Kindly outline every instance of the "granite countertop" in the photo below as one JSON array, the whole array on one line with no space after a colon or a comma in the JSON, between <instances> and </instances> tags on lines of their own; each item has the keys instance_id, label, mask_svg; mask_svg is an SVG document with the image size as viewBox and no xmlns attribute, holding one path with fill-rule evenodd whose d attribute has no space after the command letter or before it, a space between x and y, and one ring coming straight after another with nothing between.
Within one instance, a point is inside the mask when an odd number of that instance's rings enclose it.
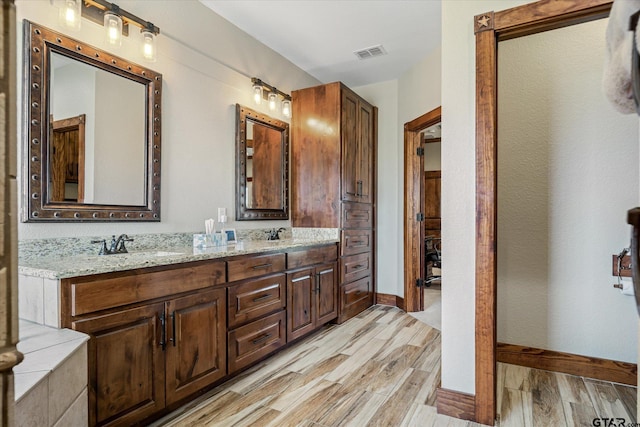
<instances>
[{"instance_id":1,"label":"granite countertop","mask_svg":"<svg viewBox=\"0 0 640 427\"><path fill-rule=\"evenodd\" d=\"M314 238L294 238L272 241L242 241L231 245L219 247L210 247L201 249L190 246L177 246L163 247L156 250L144 250L140 251L132 250L127 254L120 254L99 256L90 254L77 254L66 256L54 254L21 257L18 262L20 274L51 279L58 279L104 273L167 265L220 258L238 255L277 251L301 247L335 243L339 241L335 238L318 237Z\"/></svg>"}]
</instances>

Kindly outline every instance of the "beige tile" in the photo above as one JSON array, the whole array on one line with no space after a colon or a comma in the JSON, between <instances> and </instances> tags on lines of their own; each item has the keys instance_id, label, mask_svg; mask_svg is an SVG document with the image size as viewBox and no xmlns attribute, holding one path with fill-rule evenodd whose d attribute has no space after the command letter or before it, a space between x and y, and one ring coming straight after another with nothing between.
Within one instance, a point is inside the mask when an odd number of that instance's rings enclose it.
<instances>
[{"instance_id":1,"label":"beige tile","mask_svg":"<svg viewBox=\"0 0 640 427\"><path fill-rule=\"evenodd\" d=\"M622 402L612 383L590 379L585 379L585 383L588 390L594 407L599 417L604 418L623 418L626 420L630 420L632 415L628 413L623 402Z\"/></svg>"},{"instance_id":2,"label":"beige tile","mask_svg":"<svg viewBox=\"0 0 640 427\"><path fill-rule=\"evenodd\" d=\"M19 316L24 319L41 324L44 324L44 294L43 279L41 278L31 276L19 275L18 282L18 289L19 287L18 298Z\"/></svg>"},{"instance_id":3,"label":"beige tile","mask_svg":"<svg viewBox=\"0 0 640 427\"><path fill-rule=\"evenodd\" d=\"M55 427L84 426L88 426L88 390L85 388L61 417L52 425Z\"/></svg>"},{"instance_id":4,"label":"beige tile","mask_svg":"<svg viewBox=\"0 0 640 427\"><path fill-rule=\"evenodd\" d=\"M85 342L72 354L66 359L55 369L51 373L49 379L49 387L53 392L49 398L49 417L50 425L60 418L69 408L80 394L87 388L88 380L87 374L88 370L87 365L87 343Z\"/></svg>"},{"instance_id":5,"label":"beige tile","mask_svg":"<svg viewBox=\"0 0 640 427\"><path fill-rule=\"evenodd\" d=\"M50 371L44 370L45 371L40 371L21 373L14 373L14 397L16 401L20 400L21 398L33 388L41 381L47 377Z\"/></svg>"},{"instance_id":6,"label":"beige tile","mask_svg":"<svg viewBox=\"0 0 640 427\"><path fill-rule=\"evenodd\" d=\"M49 393L48 380L46 376L42 381L22 396L22 398L16 402L15 409L15 414L16 426L25 427L40 427L48 425L48 397Z\"/></svg>"},{"instance_id":7,"label":"beige tile","mask_svg":"<svg viewBox=\"0 0 640 427\"><path fill-rule=\"evenodd\" d=\"M60 286L58 280L48 279L43 279L44 301L44 305L43 309L44 313L44 323L45 325L57 328L61 328L60 303Z\"/></svg>"}]
</instances>

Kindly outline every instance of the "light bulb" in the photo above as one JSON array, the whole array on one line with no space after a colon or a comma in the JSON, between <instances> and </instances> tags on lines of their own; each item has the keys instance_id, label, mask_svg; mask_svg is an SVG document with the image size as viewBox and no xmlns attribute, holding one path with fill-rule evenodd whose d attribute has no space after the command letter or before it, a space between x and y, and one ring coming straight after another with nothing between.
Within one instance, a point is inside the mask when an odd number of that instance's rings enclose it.
<instances>
[{"instance_id":1,"label":"light bulb","mask_svg":"<svg viewBox=\"0 0 640 427\"><path fill-rule=\"evenodd\" d=\"M122 43L122 21L121 17L114 13L110 12L104 12L104 26L106 30L105 40L108 45L112 47L120 47Z\"/></svg>"},{"instance_id":2,"label":"light bulb","mask_svg":"<svg viewBox=\"0 0 640 427\"><path fill-rule=\"evenodd\" d=\"M282 102L282 113L284 117L290 118L291 116L291 101L287 99L284 99Z\"/></svg>"},{"instance_id":3,"label":"light bulb","mask_svg":"<svg viewBox=\"0 0 640 427\"><path fill-rule=\"evenodd\" d=\"M63 4L59 11L59 21L62 26L67 29L71 30L76 31L80 30L81 20L81 0L64 0Z\"/></svg>"},{"instance_id":4,"label":"light bulb","mask_svg":"<svg viewBox=\"0 0 640 427\"><path fill-rule=\"evenodd\" d=\"M153 32L147 29L143 29L141 32L143 41L143 57L146 61L151 62L155 62L157 58L156 53L155 34L154 36Z\"/></svg>"},{"instance_id":5,"label":"light bulb","mask_svg":"<svg viewBox=\"0 0 640 427\"><path fill-rule=\"evenodd\" d=\"M277 95L275 92L271 92L268 96L268 102L269 108L271 111L275 111L277 104Z\"/></svg>"},{"instance_id":6,"label":"light bulb","mask_svg":"<svg viewBox=\"0 0 640 427\"><path fill-rule=\"evenodd\" d=\"M262 86L258 84L254 84L253 88L254 102L259 105L262 101L263 97L263 90Z\"/></svg>"}]
</instances>

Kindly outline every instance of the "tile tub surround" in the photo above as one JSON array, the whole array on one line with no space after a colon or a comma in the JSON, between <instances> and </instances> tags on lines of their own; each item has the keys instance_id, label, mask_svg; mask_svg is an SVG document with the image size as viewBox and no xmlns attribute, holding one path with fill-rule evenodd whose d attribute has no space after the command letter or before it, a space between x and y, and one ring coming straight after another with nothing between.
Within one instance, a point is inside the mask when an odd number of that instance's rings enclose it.
<instances>
[{"instance_id":1,"label":"tile tub surround","mask_svg":"<svg viewBox=\"0 0 640 427\"><path fill-rule=\"evenodd\" d=\"M21 320L19 324L20 341L17 349L24 354L24 361L14 368L16 411L16 425L34 425L43 426L66 425L86 425L88 421L87 402L87 347L88 335L67 329L56 329Z\"/></svg>"},{"instance_id":2,"label":"tile tub surround","mask_svg":"<svg viewBox=\"0 0 640 427\"><path fill-rule=\"evenodd\" d=\"M215 247L203 249L192 248L193 233L177 233L130 235L135 240L126 244L130 253L102 256L97 255L99 249L98 245L89 243L95 239L102 239L103 237L64 238L20 241L19 246L19 272L21 276L28 276L55 280L64 278L189 262L246 254L265 252L326 243L334 243L339 241L337 230L331 229L324 230L308 229L295 231L285 230L283 239L275 241L266 241L265 236L268 229L257 229L253 230L236 230L240 242L223 247Z\"/></svg>"}]
</instances>

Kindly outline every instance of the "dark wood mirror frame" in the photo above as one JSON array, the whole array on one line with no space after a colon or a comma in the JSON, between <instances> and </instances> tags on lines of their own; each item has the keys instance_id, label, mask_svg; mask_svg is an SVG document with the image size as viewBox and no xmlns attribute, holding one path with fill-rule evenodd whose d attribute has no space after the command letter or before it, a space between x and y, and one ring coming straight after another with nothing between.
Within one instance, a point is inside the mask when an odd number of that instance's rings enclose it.
<instances>
[{"instance_id":1,"label":"dark wood mirror frame","mask_svg":"<svg viewBox=\"0 0 640 427\"><path fill-rule=\"evenodd\" d=\"M124 221L160 221L161 113L162 75L32 22L24 20L24 134L22 184L23 203L21 217L23 222L101 222ZM146 94L145 129L145 163L144 203L140 205L107 205L49 201L48 189L49 169L49 140L50 114L49 110L51 65L51 53L58 53L75 60L144 85Z\"/></svg>"},{"instance_id":2,"label":"dark wood mirror frame","mask_svg":"<svg viewBox=\"0 0 640 427\"><path fill-rule=\"evenodd\" d=\"M565 1L542 0L497 12L489 12L475 16L474 20L476 40L476 260L475 275L476 279L475 328L475 397L458 393L458 402L438 402L438 412L466 419L472 419L481 424L494 425L496 411L496 311L497 307L496 268L497 157L497 71L498 41L524 36L606 17L610 11L612 0L569 0Z\"/></svg>"},{"instance_id":3,"label":"dark wood mirror frame","mask_svg":"<svg viewBox=\"0 0 640 427\"><path fill-rule=\"evenodd\" d=\"M289 148L289 124L285 122L255 111L249 108L236 104L236 220L287 220L289 216L288 190ZM279 132L281 136L281 156L280 160L281 170L276 172L276 180L282 179L282 191L274 195L281 198L277 201L279 208L248 207L247 200L247 134L247 120Z\"/></svg>"}]
</instances>

